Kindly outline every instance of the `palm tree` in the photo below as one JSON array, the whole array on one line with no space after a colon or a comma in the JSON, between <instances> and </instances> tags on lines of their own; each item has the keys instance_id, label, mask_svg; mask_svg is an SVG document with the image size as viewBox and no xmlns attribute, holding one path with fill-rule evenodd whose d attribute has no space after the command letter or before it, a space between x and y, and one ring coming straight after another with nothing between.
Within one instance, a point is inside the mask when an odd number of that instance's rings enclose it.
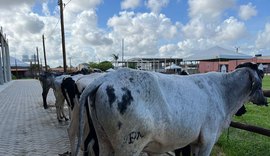
<instances>
[{"instance_id":1,"label":"palm tree","mask_svg":"<svg viewBox=\"0 0 270 156\"><path fill-rule=\"evenodd\" d=\"M115 67L118 67L118 64L119 54L112 54L113 59L114 61Z\"/></svg>"}]
</instances>

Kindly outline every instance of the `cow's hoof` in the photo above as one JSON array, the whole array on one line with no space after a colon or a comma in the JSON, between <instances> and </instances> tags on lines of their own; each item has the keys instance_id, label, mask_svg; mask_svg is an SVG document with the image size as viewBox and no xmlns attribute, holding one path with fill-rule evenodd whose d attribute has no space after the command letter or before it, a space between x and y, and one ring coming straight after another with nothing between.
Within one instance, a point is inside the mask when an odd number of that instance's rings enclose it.
<instances>
[{"instance_id":1,"label":"cow's hoof","mask_svg":"<svg viewBox=\"0 0 270 156\"><path fill-rule=\"evenodd\" d=\"M44 109L48 109L48 106L46 105L44 105Z\"/></svg>"},{"instance_id":2,"label":"cow's hoof","mask_svg":"<svg viewBox=\"0 0 270 156\"><path fill-rule=\"evenodd\" d=\"M68 121L70 119L66 118L65 117L65 121Z\"/></svg>"}]
</instances>

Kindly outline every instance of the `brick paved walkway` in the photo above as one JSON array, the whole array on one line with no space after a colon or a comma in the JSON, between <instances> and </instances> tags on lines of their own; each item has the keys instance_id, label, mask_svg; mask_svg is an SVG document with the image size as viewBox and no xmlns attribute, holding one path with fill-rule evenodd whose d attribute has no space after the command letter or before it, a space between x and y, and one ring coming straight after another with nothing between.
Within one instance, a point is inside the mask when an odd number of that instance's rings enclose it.
<instances>
[{"instance_id":1,"label":"brick paved walkway","mask_svg":"<svg viewBox=\"0 0 270 156\"><path fill-rule=\"evenodd\" d=\"M42 99L41 95L42 91L41 86L38 80L16 80L11 83L4 88L0 93L0 120L1 118L0 127L0 156L32 156L36 155L45 156L56 156L60 153L63 153L69 150L69 144L68 137L66 129L69 122L58 123L56 118L55 107L51 107L47 110L43 109L42 104ZM50 91L48 97L48 105L53 106L54 104L54 97L52 91Z\"/></svg>"}]
</instances>

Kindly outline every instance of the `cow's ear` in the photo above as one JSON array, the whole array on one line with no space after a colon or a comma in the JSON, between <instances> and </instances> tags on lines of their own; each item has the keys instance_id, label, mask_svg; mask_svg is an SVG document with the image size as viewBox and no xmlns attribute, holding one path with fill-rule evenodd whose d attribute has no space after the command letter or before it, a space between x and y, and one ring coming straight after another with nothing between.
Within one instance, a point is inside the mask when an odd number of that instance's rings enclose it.
<instances>
[{"instance_id":1,"label":"cow's ear","mask_svg":"<svg viewBox=\"0 0 270 156\"><path fill-rule=\"evenodd\" d=\"M254 75L257 74L257 73L250 70L249 71L249 76L251 83L251 91L250 95L255 94L253 93L261 87L261 83L257 76Z\"/></svg>"}]
</instances>

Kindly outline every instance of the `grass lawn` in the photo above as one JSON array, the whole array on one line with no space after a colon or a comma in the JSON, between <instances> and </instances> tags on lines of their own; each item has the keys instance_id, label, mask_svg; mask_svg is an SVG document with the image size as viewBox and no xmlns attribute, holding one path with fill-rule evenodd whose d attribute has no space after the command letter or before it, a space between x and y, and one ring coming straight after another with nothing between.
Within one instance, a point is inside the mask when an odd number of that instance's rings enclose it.
<instances>
[{"instance_id":1,"label":"grass lawn","mask_svg":"<svg viewBox=\"0 0 270 156\"><path fill-rule=\"evenodd\" d=\"M270 137L250 132L243 130L230 127L229 129L224 131L220 137L213 150L211 155L214 156L270 156ZM240 117L234 117L233 120L234 121L261 127L268 129L270 129L270 107L261 106L257 106L250 103L246 104L247 113ZM263 89L270 89L270 76L265 76L263 83ZM268 100L269 102L269 97Z\"/></svg>"}]
</instances>

